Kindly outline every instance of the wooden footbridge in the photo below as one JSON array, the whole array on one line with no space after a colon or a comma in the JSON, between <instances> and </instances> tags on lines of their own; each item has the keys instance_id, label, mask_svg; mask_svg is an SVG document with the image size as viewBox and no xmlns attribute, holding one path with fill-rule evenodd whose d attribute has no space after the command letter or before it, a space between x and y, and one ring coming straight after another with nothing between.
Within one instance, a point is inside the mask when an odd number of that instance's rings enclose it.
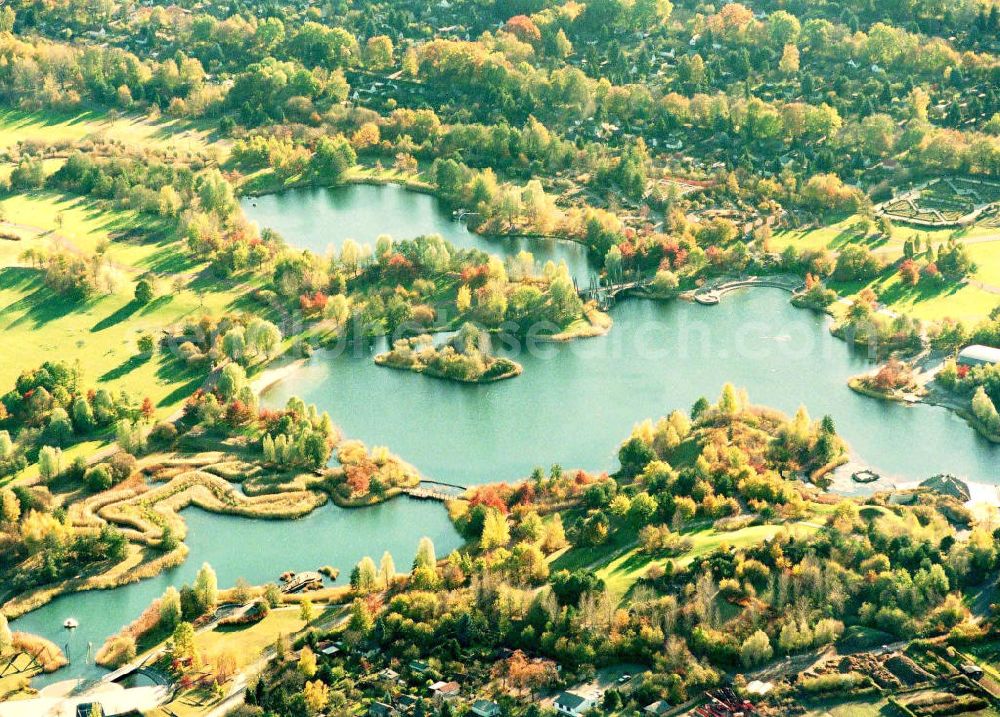
<instances>
[{"instance_id":1,"label":"wooden footbridge","mask_svg":"<svg viewBox=\"0 0 1000 717\"><path fill-rule=\"evenodd\" d=\"M585 301L595 300L601 310L605 310L613 306L619 294L648 286L652 280L647 278L642 278L631 281L603 285L593 276L590 285L587 289L578 290L580 297Z\"/></svg>"},{"instance_id":2,"label":"wooden footbridge","mask_svg":"<svg viewBox=\"0 0 1000 717\"><path fill-rule=\"evenodd\" d=\"M460 497L466 491L466 487L441 482L426 480L422 480L417 486L410 488L404 489L404 493L410 497L420 500L434 500L443 502Z\"/></svg>"},{"instance_id":3,"label":"wooden footbridge","mask_svg":"<svg viewBox=\"0 0 1000 717\"><path fill-rule=\"evenodd\" d=\"M163 651L162 649L144 656L102 676L94 685L114 683L133 673L142 674L146 676L155 683L161 685L168 685L169 683L159 671L147 668L147 665L159 658Z\"/></svg>"}]
</instances>

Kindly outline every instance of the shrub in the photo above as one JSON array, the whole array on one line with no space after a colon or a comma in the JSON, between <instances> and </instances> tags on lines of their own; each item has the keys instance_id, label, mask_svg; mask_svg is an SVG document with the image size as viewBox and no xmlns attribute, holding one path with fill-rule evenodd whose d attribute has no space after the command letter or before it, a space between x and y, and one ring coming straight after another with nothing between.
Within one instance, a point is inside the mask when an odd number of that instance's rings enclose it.
<instances>
[{"instance_id":1,"label":"shrub","mask_svg":"<svg viewBox=\"0 0 1000 717\"><path fill-rule=\"evenodd\" d=\"M855 693L859 690L869 685L869 678L865 675L855 672L841 674L837 673L799 679L799 687L801 691L810 694L848 693Z\"/></svg>"},{"instance_id":2,"label":"shrub","mask_svg":"<svg viewBox=\"0 0 1000 717\"><path fill-rule=\"evenodd\" d=\"M114 483L111 470L109 466L105 464L99 464L88 469L84 476L84 481L88 489L93 492L98 492L110 488Z\"/></svg>"},{"instance_id":3,"label":"shrub","mask_svg":"<svg viewBox=\"0 0 1000 717\"><path fill-rule=\"evenodd\" d=\"M126 452L118 452L109 459L108 463L113 482L117 483L126 479L135 471L137 464L135 457Z\"/></svg>"},{"instance_id":4,"label":"shrub","mask_svg":"<svg viewBox=\"0 0 1000 717\"><path fill-rule=\"evenodd\" d=\"M162 446L171 445L177 439L178 431L173 423L166 422L157 424L153 427L149 435L150 441L157 445Z\"/></svg>"},{"instance_id":5,"label":"shrub","mask_svg":"<svg viewBox=\"0 0 1000 717\"><path fill-rule=\"evenodd\" d=\"M155 294L152 283L146 279L140 279L136 286L134 295L136 302L142 305L148 304L153 299Z\"/></svg>"}]
</instances>

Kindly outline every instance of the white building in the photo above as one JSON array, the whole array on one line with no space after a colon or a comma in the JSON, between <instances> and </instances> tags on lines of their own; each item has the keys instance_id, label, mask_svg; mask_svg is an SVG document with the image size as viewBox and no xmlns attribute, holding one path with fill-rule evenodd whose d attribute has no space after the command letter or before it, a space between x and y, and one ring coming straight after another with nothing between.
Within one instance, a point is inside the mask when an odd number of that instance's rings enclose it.
<instances>
[{"instance_id":1,"label":"white building","mask_svg":"<svg viewBox=\"0 0 1000 717\"><path fill-rule=\"evenodd\" d=\"M553 704L558 713L567 717L579 717L592 709L596 706L598 696L596 694L584 695L570 691L565 691L558 694L553 700Z\"/></svg>"}]
</instances>

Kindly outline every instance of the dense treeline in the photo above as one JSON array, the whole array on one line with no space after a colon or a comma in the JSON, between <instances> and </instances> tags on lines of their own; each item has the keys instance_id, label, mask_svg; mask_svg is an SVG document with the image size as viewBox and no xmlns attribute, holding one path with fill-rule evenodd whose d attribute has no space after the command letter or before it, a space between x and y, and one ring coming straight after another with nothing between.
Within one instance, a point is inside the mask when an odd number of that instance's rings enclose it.
<instances>
[{"instance_id":1,"label":"dense treeline","mask_svg":"<svg viewBox=\"0 0 1000 717\"><path fill-rule=\"evenodd\" d=\"M721 546L684 561L707 521L736 535L760 521L787 521L815 510L800 484L783 476L836 458L844 449L828 418L814 424L802 410L792 419L752 405L729 385L715 405L701 399L690 412L639 425L620 449L622 470L614 477L564 471L557 466L520 484L478 487L455 515L460 529L473 541L469 549L436 561L430 541L422 542L409 577L397 575L390 556L379 566L367 557L353 571L351 582L357 596L348 625L335 633L350 652L308 663L279 660L248 695L248 702L281 715L328 705L355 705L393 698L430 679L447 679L458 664L485 667L464 672L463 693L495 689L510 711L519 715L536 691L590 677L597 666L638 661L652 667L630 686L631 699L640 706L661 698L674 705L723 680L726 672L750 670L779 656L796 654L845 639L876 645L899 638L947 633L966 638L979 634L961 593L998 567L997 537L979 527L960 540L948 520L969 524L970 516L952 500L921 493L910 506L846 501L829 506L806 533L775 526L768 538L740 547ZM635 548L649 566L623 603L598 575L586 569L551 571L544 556L562 548L591 551L606 541ZM368 670L391 667L403 673L396 685L344 683L338 676L355 670L355 655L365 655ZM301 643L313 649L322 636L312 632Z\"/></svg>"}]
</instances>

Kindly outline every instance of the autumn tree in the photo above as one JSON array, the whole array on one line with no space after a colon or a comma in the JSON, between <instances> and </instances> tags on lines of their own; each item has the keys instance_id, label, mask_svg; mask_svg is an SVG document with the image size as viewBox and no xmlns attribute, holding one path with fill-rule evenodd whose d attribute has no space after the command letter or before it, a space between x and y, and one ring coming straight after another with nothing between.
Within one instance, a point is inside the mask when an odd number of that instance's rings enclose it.
<instances>
[{"instance_id":1,"label":"autumn tree","mask_svg":"<svg viewBox=\"0 0 1000 717\"><path fill-rule=\"evenodd\" d=\"M483 550L490 550L497 548L506 546L510 540L510 531L506 516L496 509L491 509L487 511L484 523L480 543Z\"/></svg>"},{"instance_id":2,"label":"autumn tree","mask_svg":"<svg viewBox=\"0 0 1000 717\"><path fill-rule=\"evenodd\" d=\"M435 569L437 562L434 545L430 538L426 536L420 539L417 552L413 562L413 569L424 568Z\"/></svg>"},{"instance_id":3,"label":"autumn tree","mask_svg":"<svg viewBox=\"0 0 1000 717\"><path fill-rule=\"evenodd\" d=\"M383 586L387 589L391 586L396 574L396 568L391 554L386 550L381 559L379 569L379 577L382 582Z\"/></svg>"},{"instance_id":4,"label":"autumn tree","mask_svg":"<svg viewBox=\"0 0 1000 717\"><path fill-rule=\"evenodd\" d=\"M378 578L378 571L373 560L366 555L355 567L352 571L350 582L353 589L360 594L366 594L371 592L377 588Z\"/></svg>"},{"instance_id":5,"label":"autumn tree","mask_svg":"<svg viewBox=\"0 0 1000 717\"><path fill-rule=\"evenodd\" d=\"M218 601L218 582L216 574L213 568L207 562L199 569L192 587L196 599L200 614L204 614L214 609Z\"/></svg>"},{"instance_id":6,"label":"autumn tree","mask_svg":"<svg viewBox=\"0 0 1000 717\"><path fill-rule=\"evenodd\" d=\"M744 666L748 668L760 665L770 660L773 655L773 650L767 634L760 630L757 630L744 641L740 648L740 658Z\"/></svg>"},{"instance_id":7,"label":"autumn tree","mask_svg":"<svg viewBox=\"0 0 1000 717\"><path fill-rule=\"evenodd\" d=\"M315 654L309 646L305 645L300 652L298 667L299 671L307 678L311 678L316 674L317 668L317 659Z\"/></svg>"}]
</instances>

